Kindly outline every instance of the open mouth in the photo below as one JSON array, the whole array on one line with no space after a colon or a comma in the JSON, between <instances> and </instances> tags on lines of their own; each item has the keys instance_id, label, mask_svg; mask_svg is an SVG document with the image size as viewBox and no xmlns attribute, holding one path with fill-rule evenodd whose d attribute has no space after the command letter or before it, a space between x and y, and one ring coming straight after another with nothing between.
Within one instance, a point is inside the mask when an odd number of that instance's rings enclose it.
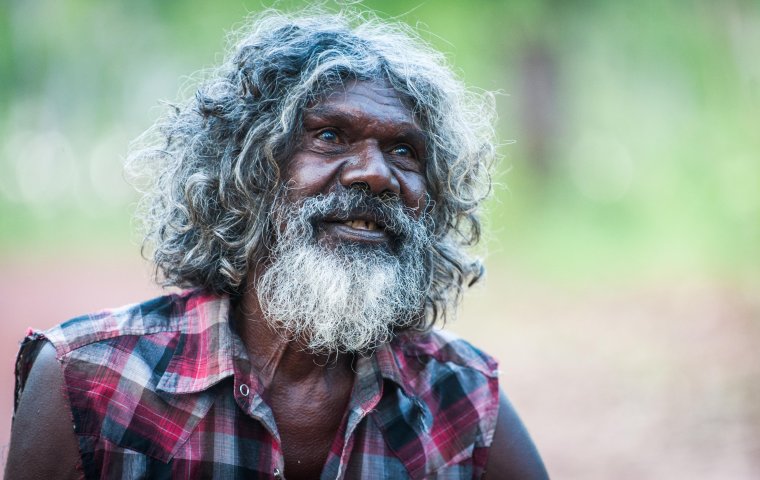
<instances>
[{"instance_id":1,"label":"open mouth","mask_svg":"<svg viewBox=\"0 0 760 480\"><path fill-rule=\"evenodd\" d=\"M359 230L374 231L381 229L381 228L376 222L369 220L354 219L341 222L345 225L351 228Z\"/></svg>"},{"instance_id":2,"label":"open mouth","mask_svg":"<svg viewBox=\"0 0 760 480\"><path fill-rule=\"evenodd\" d=\"M318 229L321 237L331 243L336 242L344 242L374 244L378 244L387 243L392 238L392 233L387 230L385 224L378 219L371 215L361 214L338 218L334 217L326 218L318 224Z\"/></svg>"}]
</instances>

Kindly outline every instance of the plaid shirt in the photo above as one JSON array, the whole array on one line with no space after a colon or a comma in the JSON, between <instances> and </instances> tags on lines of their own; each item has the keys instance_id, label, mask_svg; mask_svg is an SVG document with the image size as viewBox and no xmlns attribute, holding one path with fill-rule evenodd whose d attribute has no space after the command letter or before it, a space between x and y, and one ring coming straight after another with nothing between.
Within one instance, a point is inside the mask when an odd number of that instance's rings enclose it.
<instances>
[{"instance_id":1,"label":"plaid shirt","mask_svg":"<svg viewBox=\"0 0 760 480\"><path fill-rule=\"evenodd\" d=\"M251 369L245 347L228 323L230 299L193 291L158 298L144 303L74 319L48 330L31 334L22 344L17 363L17 402L41 342L47 340L53 343L62 366L85 478L283 478L284 460L277 426L271 409L263 399L261 382ZM349 404L322 471L321 479L428 478L479 478L483 472L498 413L498 387L495 361L464 341L446 333L436 332L424 335L400 336L368 357L358 357L355 364L356 376Z\"/></svg>"}]
</instances>

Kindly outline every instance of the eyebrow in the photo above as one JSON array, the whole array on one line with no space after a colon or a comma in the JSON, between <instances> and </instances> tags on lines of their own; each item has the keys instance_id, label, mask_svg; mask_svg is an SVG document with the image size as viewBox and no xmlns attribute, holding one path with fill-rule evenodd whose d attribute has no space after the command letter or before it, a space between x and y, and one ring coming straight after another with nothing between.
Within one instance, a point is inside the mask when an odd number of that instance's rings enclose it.
<instances>
[{"instance_id":1,"label":"eyebrow","mask_svg":"<svg viewBox=\"0 0 760 480\"><path fill-rule=\"evenodd\" d=\"M328 105L316 105L305 110L304 115L304 121L309 117L322 121L335 122L336 126L351 125L359 123L365 120L364 116L350 110L335 108ZM393 121L393 125L396 135L407 141L425 144L428 136L417 124L406 120Z\"/></svg>"}]
</instances>

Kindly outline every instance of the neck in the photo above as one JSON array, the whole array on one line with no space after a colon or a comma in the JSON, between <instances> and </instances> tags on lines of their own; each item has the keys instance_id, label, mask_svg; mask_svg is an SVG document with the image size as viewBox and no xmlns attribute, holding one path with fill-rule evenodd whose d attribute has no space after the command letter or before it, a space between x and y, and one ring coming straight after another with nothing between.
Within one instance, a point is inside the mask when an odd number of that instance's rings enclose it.
<instances>
[{"instance_id":1,"label":"neck","mask_svg":"<svg viewBox=\"0 0 760 480\"><path fill-rule=\"evenodd\" d=\"M321 354L308 351L302 341L289 338L285 332L277 331L266 319L261 309L255 287L255 279L251 279L240 302L236 308L235 317L236 328L245 346L253 368L259 375L266 388L277 378L280 381L302 381L309 378L320 378L325 376L344 375L351 372L352 356L347 354Z\"/></svg>"}]
</instances>

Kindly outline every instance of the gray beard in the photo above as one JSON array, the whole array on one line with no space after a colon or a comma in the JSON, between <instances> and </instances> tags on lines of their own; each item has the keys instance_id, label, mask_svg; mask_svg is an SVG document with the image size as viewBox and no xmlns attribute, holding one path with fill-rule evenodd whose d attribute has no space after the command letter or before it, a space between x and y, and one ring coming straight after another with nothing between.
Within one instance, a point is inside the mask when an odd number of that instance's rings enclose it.
<instances>
[{"instance_id":1,"label":"gray beard","mask_svg":"<svg viewBox=\"0 0 760 480\"><path fill-rule=\"evenodd\" d=\"M429 281L425 258L430 242L424 219L414 221L396 201L391 203L351 190L324 196L312 197L297 205L282 205L275 216L284 227L278 234L270 256L271 264L257 281L256 289L262 312L270 325L289 340L299 342L309 351L323 353L366 352L391 339L394 332L409 326L422 314ZM358 209L365 211L370 207L380 212L387 229L397 240L392 247L359 244L323 245L316 240L314 223L328 214L345 218Z\"/></svg>"}]
</instances>

